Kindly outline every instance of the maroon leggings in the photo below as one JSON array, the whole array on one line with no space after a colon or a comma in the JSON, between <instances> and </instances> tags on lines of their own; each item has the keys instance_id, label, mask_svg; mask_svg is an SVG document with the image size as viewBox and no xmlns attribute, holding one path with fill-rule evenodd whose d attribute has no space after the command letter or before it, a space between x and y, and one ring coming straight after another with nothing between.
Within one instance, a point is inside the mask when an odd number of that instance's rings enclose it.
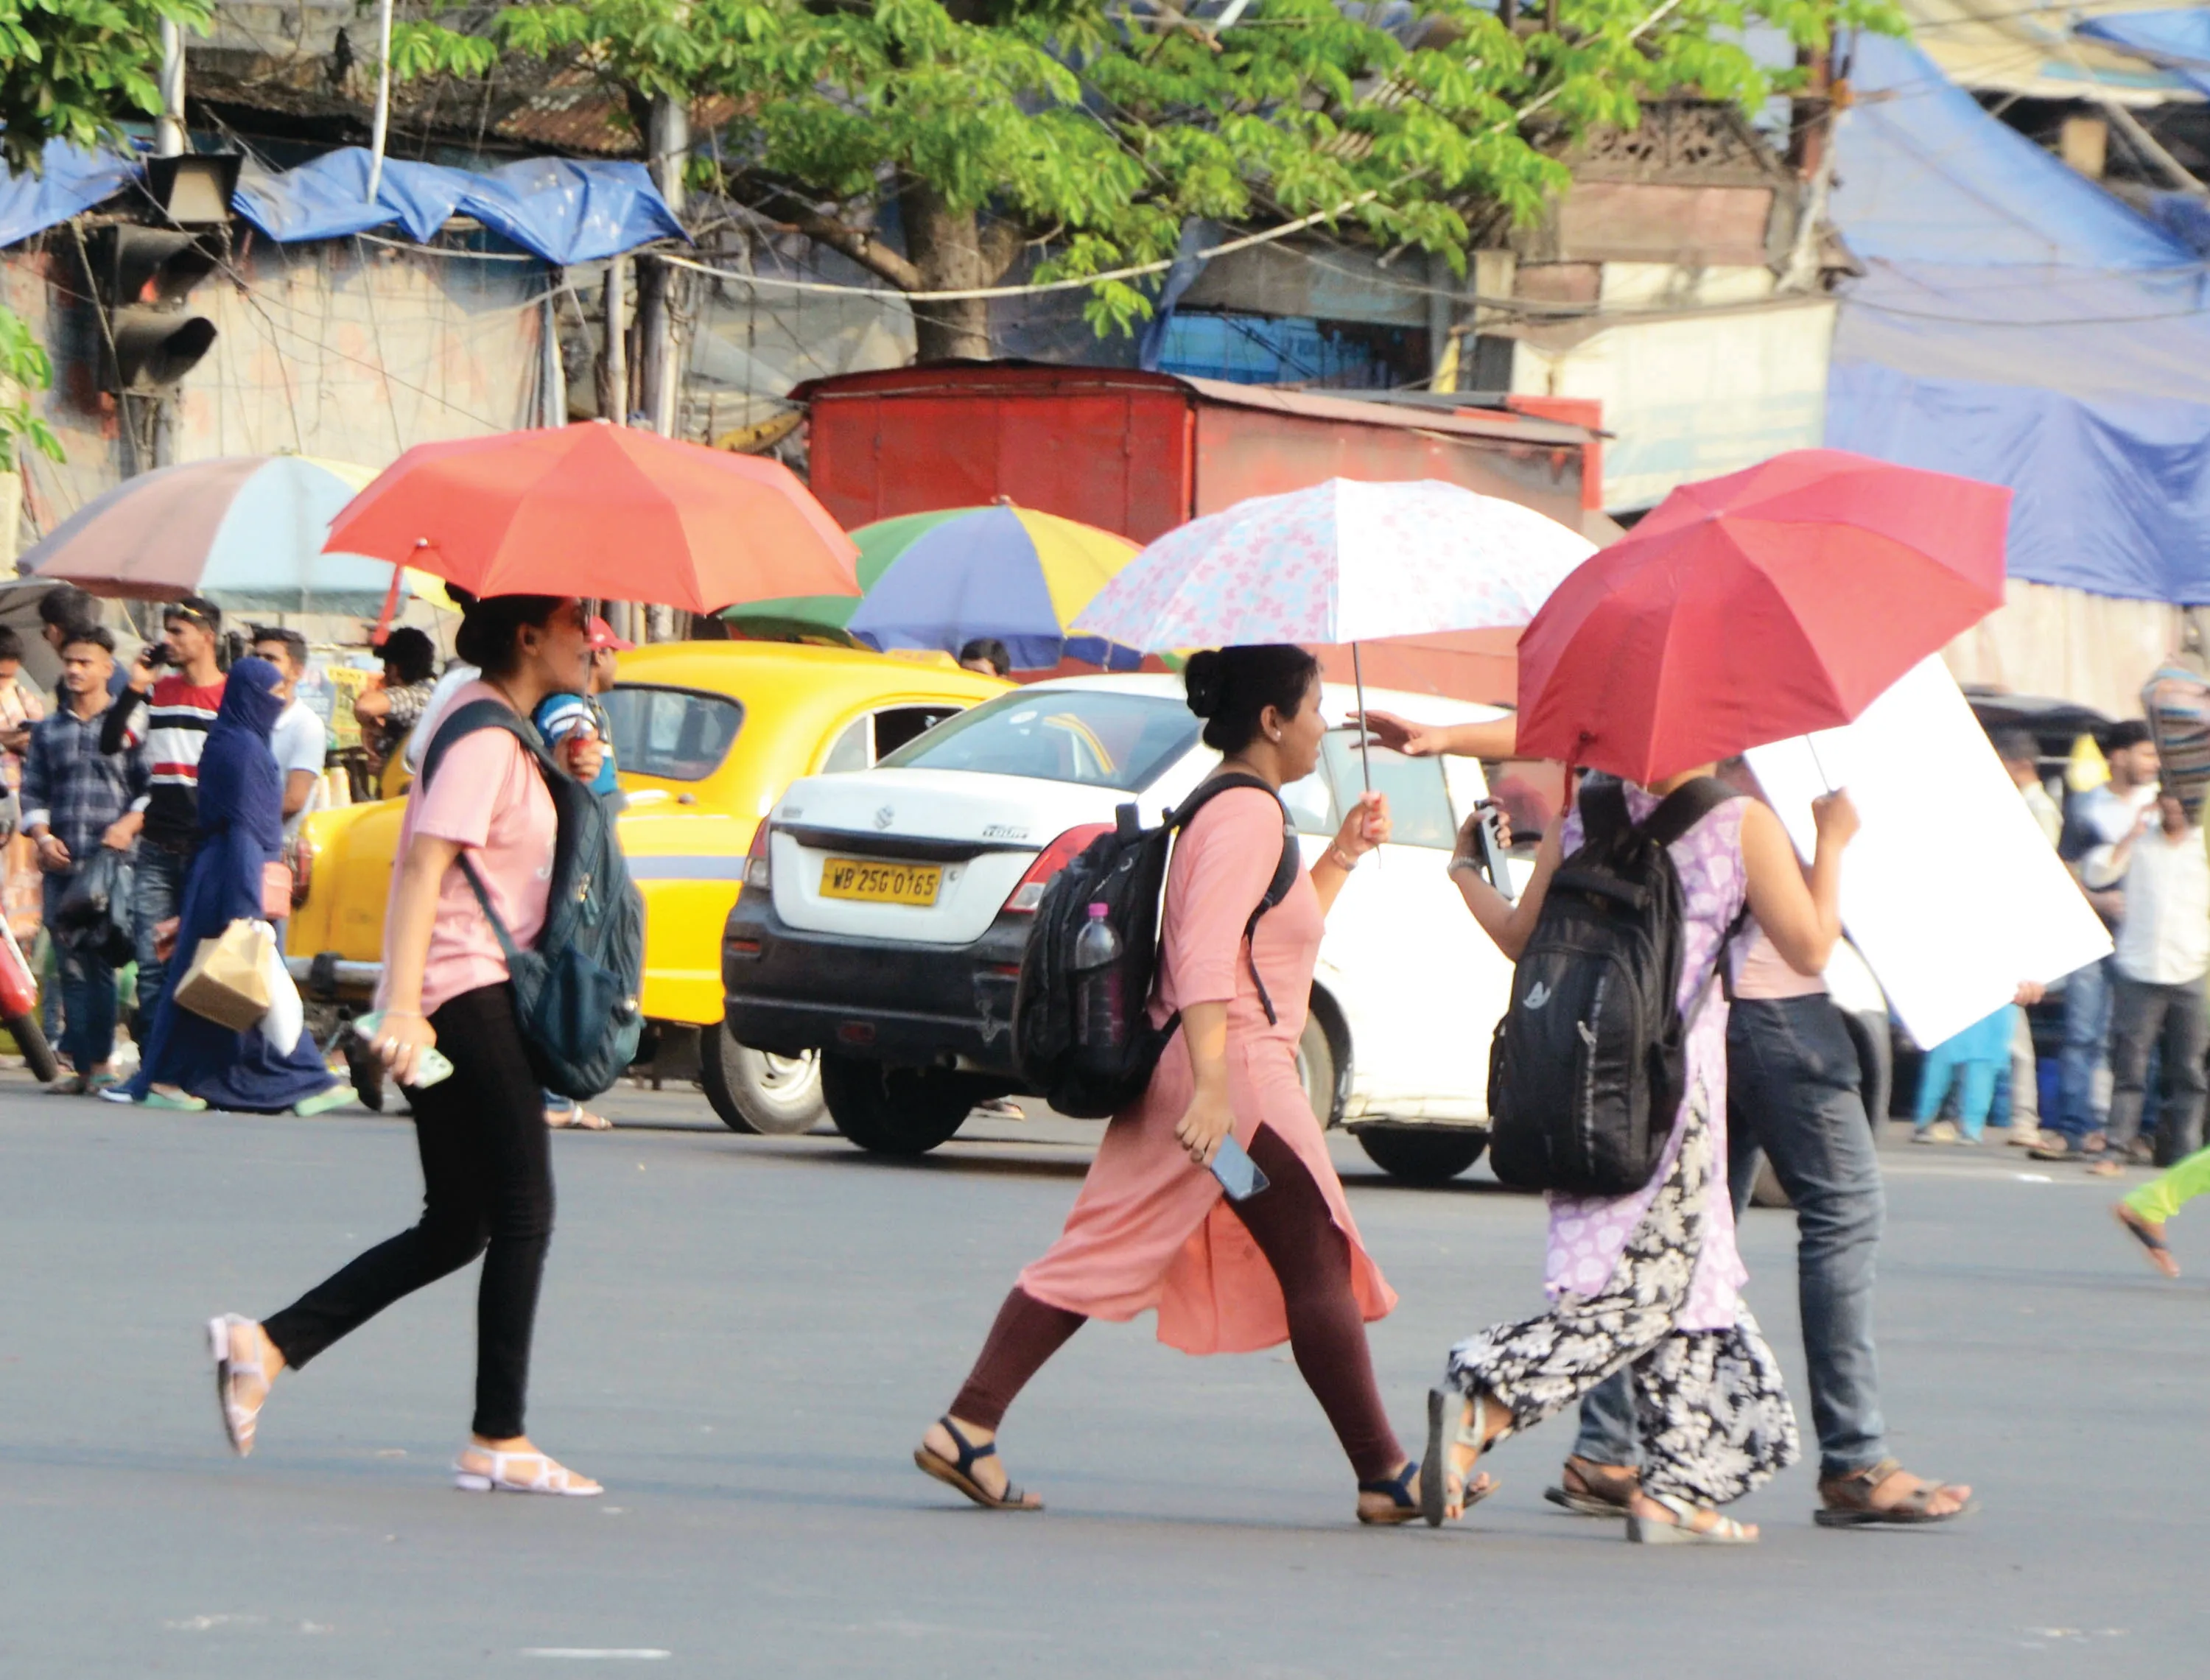
<instances>
[{"instance_id":1,"label":"maroon leggings","mask_svg":"<svg viewBox=\"0 0 2210 1680\"><path fill-rule=\"evenodd\" d=\"M1335 1225L1327 1202L1301 1160L1273 1131L1261 1125L1249 1151L1271 1183L1268 1189L1242 1203L1229 1202L1266 1258L1284 1295L1291 1346L1298 1368L1328 1418L1360 1481L1392 1477L1406 1460L1385 1414L1374 1376L1362 1318L1352 1288L1349 1241ZM1016 1287L1006 1298L973 1369L950 1409L952 1416L994 1431L1023 1387L1086 1321L1081 1314L1045 1304Z\"/></svg>"}]
</instances>

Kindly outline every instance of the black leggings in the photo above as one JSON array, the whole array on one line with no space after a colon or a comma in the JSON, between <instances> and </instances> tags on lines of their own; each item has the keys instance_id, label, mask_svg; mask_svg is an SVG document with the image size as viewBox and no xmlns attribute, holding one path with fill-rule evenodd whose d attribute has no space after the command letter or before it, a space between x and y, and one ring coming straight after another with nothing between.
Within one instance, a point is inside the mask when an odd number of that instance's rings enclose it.
<instances>
[{"instance_id":1,"label":"black leggings","mask_svg":"<svg viewBox=\"0 0 2210 1680\"><path fill-rule=\"evenodd\" d=\"M522 1436L534 1318L553 1218L553 1191L542 1096L516 1024L511 988L504 982L454 997L431 1015L439 1046L455 1065L450 1078L410 1093L425 1183L424 1213L417 1225L364 1253L263 1325L288 1365L299 1366L392 1303L484 1255L478 1303L478 1358L474 1432L493 1441Z\"/></svg>"},{"instance_id":2,"label":"black leggings","mask_svg":"<svg viewBox=\"0 0 2210 1680\"><path fill-rule=\"evenodd\" d=\"M1406 1461L1378 1394L1362 1317L1353 1291L1348 1238L1336 1226L1325 1197L1297 1154L1263 1124L1255 1133L1249 1153L1271 1182L1268 1189L1244 1202L1230 1204L1265 1255L1283 1292L1293 1355L1301 1373L1327 1416L1359 1479L1369 1482L1392 1477ZM1025 1383L1086 1321L1084 1316L1036 1300L1017 1286L1005 1299L972 1371L951 1407L951 1415L993 1431Z\"/></svg>"}]
</instances>

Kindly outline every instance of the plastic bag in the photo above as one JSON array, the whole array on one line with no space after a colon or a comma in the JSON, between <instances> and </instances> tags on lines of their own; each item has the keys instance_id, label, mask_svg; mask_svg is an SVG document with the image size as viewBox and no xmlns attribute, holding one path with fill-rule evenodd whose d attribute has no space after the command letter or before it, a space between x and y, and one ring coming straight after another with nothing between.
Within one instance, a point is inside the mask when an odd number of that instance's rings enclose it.
<instances>
[{"instance_id":1,"label":"plastic bag","mask_svg":"<svg viewBox=\"0 0 2210 1680\"><path fill-rule=\"evenodd\" d=\"M264 923L257 923L255 927L268 929L270 937L264 952L263 975L270 997L269 1009L261 1020L260 1031L270 1046L281 1055L289 1056L297 1046L305 1027L303 1003L276 944L273 929Z\"/></svg>"},{"instance_id":2,"label":"plastic bag","mask_svg":"<svg viewBox=\"0 0 2210 1680\"><path fill-rule=\"evenodd\" d=\"M65 891L53 918L52 932L57 942L72 951L89 952L113 966L129 961L133 954L130 904L133 873L127 854L102 845L78 870Z\"/></svg>"}]
</instances>

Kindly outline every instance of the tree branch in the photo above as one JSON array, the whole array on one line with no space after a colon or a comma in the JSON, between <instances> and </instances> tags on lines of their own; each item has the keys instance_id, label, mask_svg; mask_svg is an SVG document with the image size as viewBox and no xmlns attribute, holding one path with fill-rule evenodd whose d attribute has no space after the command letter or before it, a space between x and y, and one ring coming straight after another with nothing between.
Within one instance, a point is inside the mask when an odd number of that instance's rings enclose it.
<instances>
[{"instance_id":1,"label":"tree branch","mask_svg":"<svg viewBox=\"0 0 2210 1680\"><path fill-rule=\"evenodd\" d=\"M770 188L770 200L774 213L807 237L839 252L903 291L923 290L924 281L919 268L903 256L867 232L825 215L786 188Z\"/></svg>"}]
</instances>

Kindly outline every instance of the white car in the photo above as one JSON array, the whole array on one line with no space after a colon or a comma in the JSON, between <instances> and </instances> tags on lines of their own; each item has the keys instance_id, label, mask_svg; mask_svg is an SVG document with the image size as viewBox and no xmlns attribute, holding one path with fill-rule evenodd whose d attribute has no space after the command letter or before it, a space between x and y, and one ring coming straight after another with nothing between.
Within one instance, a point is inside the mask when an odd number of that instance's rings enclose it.
<instances>
[{"instance_id":1,"label":"white car","mask_svg":"<svg viewBox=\"0 0 2210 1680\"><path fill-rule=\"evenodd\" d=\"M1003 695L943 723L867 770L795 782L760 828L722 946L728 1024L738 1042L776 1055L819 1054L823 1095L837 1128L862 1147L915 1154L949 1139L980 1099L1023 1089L1011 1059L1010 1019L1022 952L1044 883L1130 800L1154 823L1217 764L1175 677L1132 675L1044 681ZM1392 1173L1434 1182L1465 1170L1486 1147L1486 1069L1493 1029L1508 1002L1511 968L1472 919L1445 870L1460 820L1487 793L1479 764L1467 759L1411 759L1374 750L1373 783L1390 796L1395 840L1351 876L1328 920L1299 1060L1315 1115L1355 1130L1370 1157ZM1311 858L1323 848L1364 784L1356 737L1340 729L1326 736L1320 768L1283 792ZM1368 703L1419 722L1445 724L1500 717L1495 708L1369 689ZM1356 708L1351 689L1328 684L1322 708L1337 724Z\"/></svg>"}]
</instances>

